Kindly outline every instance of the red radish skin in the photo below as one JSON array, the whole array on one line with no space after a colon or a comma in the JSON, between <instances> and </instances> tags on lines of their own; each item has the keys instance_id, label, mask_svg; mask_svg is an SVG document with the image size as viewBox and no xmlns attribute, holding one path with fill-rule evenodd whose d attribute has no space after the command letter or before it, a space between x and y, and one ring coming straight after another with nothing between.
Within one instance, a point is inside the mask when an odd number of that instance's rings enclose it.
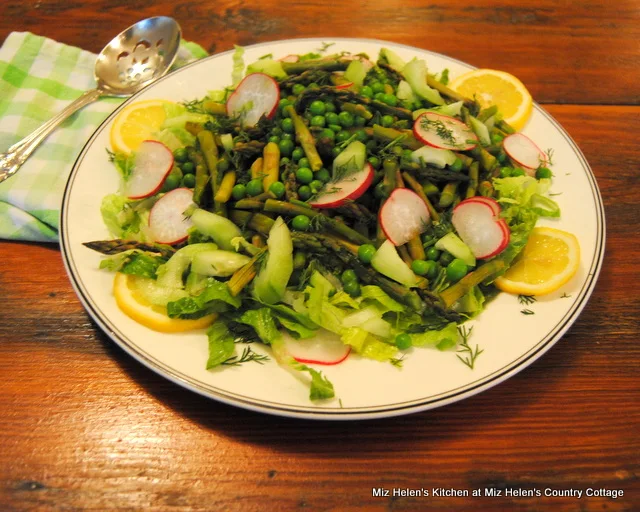
<instances>
[{"instance_id":1,"label":"red radish skin","mask_svg":"<svg viewBox=\"0 0 640 512\"><path fill-rule=\"evenodd\" d=\"M418 117L414 123L413 130L415 137L422 142L427 145L440 149L460 150L461 151L472 149L478 145L478 137L468 126L461 121L453 117L433 112L425 112Z\"/></svg>"},{"instance_id":2,"label":"red radish skin","mask_svg":"<svg viewBox=\"0 0 640 512\"><path fill-rule=\"evenodd\" d=\"M190 206L195 205L193 202L193 190L186 188L177 188L167 193L156 202L152 208L149 215L149 226L153 240L156 242L170 245L174 245L182 242L186 240L188 236L188 230L192 227L192 223L185 213Z\"/></svg>"},{"instance_id":3,"label":"red radish skin","mask_svg":"<svg viewBox=\"0 0 640 512\"><path fill-rule=\"evenodd\" d=\"M263 73L253 73L246 76L227 100L226 106L227 114L231 117L235 117L240 116L243 126L248 127L255 126L263 115L268 118L272 118L275 115L280 97L280 90L276 81L271 77Z\"/></svg>"},{"instance_id":4,"label":"red radish skin","mask_svg":"<svg viewBox=\"0 0 640 512\"><path fill-rule=\"evenodd\" d=\"M374 168L367 162L362 170L351 174L341 180L334 182L329 182L320 190L316 199L309 201L310 205L317 208L335 208L340 206L350 200L352 201L357 199L364 194L372 183L374 178Z\"/></svg>"},{"instance_id":5,"label":"red radish skin","mask_svg":"<svg viewBox=\"0 0 640 512\"><path fill-rule=\"evenodd\" d=\"M397 188L391 194L379 210L379 223L385 235L396 247L406 243L426 230L430 217L429 211L424 201L414 191L404 188Z\"/></svg>"},{"instance_id":6,"label":"red radish skin","mask_svg":"<svg viewBox=\"0 0 640 512\"><path fill-rule=\"evenodd\" d=\"M170 173L174 164L174 160L173 155L170 149L160 142L151 140L145 140L141 144L135 155L134 167L126 185L127 195L130 199L140 199L149 197L159 192L167 177Z\"/></svg>"},{"instance_id":7,"label":"red radish skin","mask_svg":"<svg viewBox=\"0 0 640 512\"><path fill-rule=\"evenodd\" d=\"M335 86L335 89L340 90L348 89L354 86L354 83L352 82L345 82L347 83L340 84Z\"/></svg>"},{"instance_id":8,"label":"red radish skin","mask_svg":"<svg viewBox=\"0 0 640 512\"><path fill-rule=\"evenodd\" d=\"M497 216L501 213L501 208L499 204L495 199L487 197L481 196L476 196L469 198L465 201L474 202L478 202L483 203L489 206L492 210L494 215Z\"/></svg>"},{"instance_id":9,"label":"red radish skin","mask_svg":"<svg viewBox=\"0 0 640 512\"><path fill-rule=\"evenodd\" d=\"M285 336L285 346L289 354L297 361L304 364L331 365L336 365L347 359L351 351L351 347L343 343L339 337L327 333L326 336L310 338L302 340L298 340Z\"/></svg>"},{"instance_id":10,"label":"red radish skin","mask_svg":"<svg viewBox=\"0 0 640 512\"><path fill-rule=\"evenodd\" d=\"M503 143L503 148L506 154L517 164L525 169L529 174L540 166L547 166L547 158L544 152L528 137L521 133L513 133L504 138Z\"/></svg>"},{"instance_id":11,"label":"red radish skin","mask_svg":"<svg viewBox=\"0 0 640 512\"><path fill-rule=\"evenodd\" d=\"M477 259L486 259L497 255L507 247L510 239L510 232L505 220L498 217L499 213L494 212L495 205L487 201L483 201L471 198L463 201L454 208L452 216L452 223L458 234Z\"/></svg>"}]
</instances>

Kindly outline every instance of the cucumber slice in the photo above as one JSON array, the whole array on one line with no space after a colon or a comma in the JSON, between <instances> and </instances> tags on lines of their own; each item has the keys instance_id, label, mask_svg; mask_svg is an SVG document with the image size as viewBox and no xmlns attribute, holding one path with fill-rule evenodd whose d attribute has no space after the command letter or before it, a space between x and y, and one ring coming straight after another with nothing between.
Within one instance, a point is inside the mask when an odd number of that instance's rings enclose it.
<instances>
[{"instance_id":1,"label":"cucumber slice","mask_svg":"<svg viewBox=\"0 0 640 512\"><path fill-rule=\"evenodd\" d=\"M491 140L487 126L482 122L473 116L469 116L470 124L472 129L477 136L481 143L486 146L491 144Z\"/></svg>"},{"instance_id":2,"label":"cucumber slice","mask_svg":"<svg viewBox=\"0 0 640 512\"><path fill-rule=\"evenodd\" d=\"M435 105L442 105L445 103L440 94L437 90L432 88L427 85L427 67L425 61L421 59L414 58L404 66L402 72L415 94Z\"/></svg>"},{"instance_id":3,"label":"cucumber slice","mask_svg":"<svg viewBox=\"0 0 640 512\"><path fill-rule=\"evenodd\" d=\"M376 252L371 262L372 267L381 274L408 287L412 287L417 285L417 280L415 275L412 271L399 256L395 247L389 240L386 240Z\"/></svg>"},{"instance_id":4,"label":"cucumber slice","mask_svg":"<svg viewBox=\"0 0 640 512\"><path fill-rule=\"evenodd\" d=\"M453 256L462 260L469 266L476 266L476 259L468 246L454 233L450 232L436 242L435 247L440 250L444 250L453 255Z\"/></svg>"},{"instance_id":5,"label":"cucumber slice","mask_svg":"<svg viewBox=\"0 0 640 512\"><path fill-rule=\"evenodd\" d=\"M158 267L157 274L158 275L157 282L158 286L170 289L180 289L184 288L183 276L196 254L203 251L209 251L217 249L216 244L210 243L201 243L188 245L180 249L164 264Z\"/></svg>"},{"instance_id":6,"label":"cucumber slice","mask_svg":"<svg viewBox=\"0 0 640 512\"><path fill-rule=\"evenodd\" d=\"M170 302L178 300L188 295L185 290L177 288L169 288L158 285L157 280L139 276L129 276L129 285L136 296L142 299L152 305L161 306L165 306Z\"/></svg>"},{"instance_id":7,"label":"cucumber slice","mask_svg":"<svg viewBox=\"0 0 640 512\"><path fill-rule=\"evenodd\" d=\"M348 66L344 74L344 78L349 81L353 83L357 88L361 87L363 83L367 73L367 71L362 61L354 59Z\"/></svg>"},{"instance_id":8,"label":"cucumber slice","mask_svg":"<svg viewBox=\"0 0 640 512\"><path fill-rule=\"evenodd\" d=\"M366 158L366 147L361 141L353 141L334 159L333 166L333 177L343 176L362 170L365 164Z\"/></svg>"},{"instance_id":9,"label":"cucumber slice","mask_svg":"<svg viewBox=\"0 0 640 512\"><path fill-rule=\"evenodd\" d=\"M391 50L387 48L382 48L379 53L379 60L385 62L393 69L398 72L402 72L406 64L404 60L401 57Z\"/></svg>"},{"instance_id":10,"label":"cucumber slice","mask_svg":"<svg viewBox=\"0 0 640 512\"><path fill-rule=\"evenodd\" d=\"M230 220L224 217L208 211L200 209L195 209L191 215L191 220L196 229L201 233L209 237L224 250L233 251L234 247L232 242L233 238L242 236L240 229Z\"/></svg>"},{"instance_id":11,"label":"cucumber slice","mask_svg":"<svg viewBox=\"0 0 640 512\"><path fill-rule=\"evenodd\" d=\"M266 261L253 282L253 293L259 301L269 304L273 304L282 300L289 280L293 271L293 246L290 232L285 222L279 217L271 228L267 242L268 252Z\"/></svg>"},{"instance_id":12,"label":"cucumber slice","mask_svg":"<svg viewBox=\"0 0 640 512\"><path fill-rule=\"evenodd\" d=\"M435 148L430 146L424 146L412 152L411 157L413 162L420 163L430 164L439 168L443 168L447 165L453 164L457 158L452 150Z\"/></svg>"},{"instance_id":13,"label":"cucumber slice","mask_svg":"<svg viewBox=\"0 0 640 512\"><path fill-rule=\"evenodd\" d=\"M230 251L218 250L200 252L194 256L191 266L191 271L199 274L216 277L226 277L231 275L237 270L249 262L250 258L248 256Z\"/></svg>"}]
</instances>

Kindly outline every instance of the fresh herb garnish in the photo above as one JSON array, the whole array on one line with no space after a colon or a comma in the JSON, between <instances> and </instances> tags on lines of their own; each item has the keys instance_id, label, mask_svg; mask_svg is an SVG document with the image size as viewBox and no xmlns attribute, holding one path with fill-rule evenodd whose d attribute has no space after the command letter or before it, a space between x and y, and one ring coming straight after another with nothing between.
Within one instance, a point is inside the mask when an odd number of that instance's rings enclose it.
<instances>
[{"instance_id":1,"label":"fresh herb garnish","mask_svg":"<svg viewBox=\"0 0 640 512\"><path fill-rule=\"evenodd\" d=\"M485 349L479 349L477 343L474 349L467 343L472 332L473 327L467 329L466 326L458 326L458 332L462 338L462 341L459 345L457 352L467 354L464 358L460 354L456 354L459 360L463 362L468 367L473 370L477 358Z\"/></svg>"},{"instance_id":2,"label":"fresh herb garnish","mask_svg":"<svg viewBox=\"0 0 640 512\"><path fill-rule=\"evenodd\" d=\"M255 362L262 365L265 362L271 360L268 356L256 353L251 347L247 346L243 351L240 357L237 356L233 356L221 363L222 365L233 366L237 366L244 363L251 362Z\"/></svg>"},{"instance_id":3,"label":"fresh herb garnish","mask_svg":"<svg viewBox=\"0 0 640 512\"><path fill-rule=\"evenodd\" d=\"M520 311L523 315L533 315L536 313L530 309L526 308Z\"/></svg>"},{"instance_id":4,"label":"fresh herb garnish","mask_svg":"<svg viewBox=\"0 0 640 512\"><path fill-rule=\"evenodd\" d=\"M518 302L521 304L526 305L530 305L536 302L536 297L532 295L524 295L520 294L522 295L518 295Z\"/></svg>"}]
</instances>

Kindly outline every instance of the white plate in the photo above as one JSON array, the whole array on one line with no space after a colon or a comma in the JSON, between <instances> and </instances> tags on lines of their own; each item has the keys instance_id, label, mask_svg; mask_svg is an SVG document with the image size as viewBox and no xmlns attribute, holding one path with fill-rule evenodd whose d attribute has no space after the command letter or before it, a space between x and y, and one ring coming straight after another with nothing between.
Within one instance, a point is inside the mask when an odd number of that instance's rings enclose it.
<instances>
[{"instance_id":1,"label":"white plate","mask_svg":"<svg viewBox=\"0 0 640 512\"><path fill-rule=\"evenodd\" d=\"M605 224L603 205L595 179L583 155L569 136L552 117L536 105L525 131L542 149L554 149L554 177L552 190L562 210L561 220L539 222L573 232L579 240L582 252L580 269L574 279L560 290L527 307L536 314L524 315L516 297L502 293L474 322L471 343L484 349L472 370L459 361L455 352L441 352L431 349L415 349L406 357L402 368L353 357L338 366L321 368L334 385L337 398L327 403L313 404L308 399L308 387L272 360L263 365L253 363L212 371L206 371L207 339L204 332L177 335L159 334L136 323L118 309L111 294L113 274L98 270L100 255L84 247L83 242L110 237L100 218L99 206L103 196L118 189L118 174L107 159L110 126L117 111L101 125L85 146L76 163L65 191L61 216L62 250L66 267L75 290L90 315L119 346L146 366L183 387L220 401L253 410L277 415L332 420L360 419L400 415L442 406L466 398L504 381L532 363L555 344L570 327L585 305L595 285L604 254ZM232 68L231 51L204 59L172 73L128 100L123 106L135 101L158 98L182 101L203 97L209 90L222 88L230 84ZM452 79L473 67L432 52L380 41L348 39L331 39L335 44L329 51L365 52L375 59L381 46L390 47L405 59L424 58L431 72L449 68ZM261 44L246 48L245 63L249 63L270 52L277 58L293 53L300 54L319 49L323 39L304 39Z\"/></svg>"}]
</instances>

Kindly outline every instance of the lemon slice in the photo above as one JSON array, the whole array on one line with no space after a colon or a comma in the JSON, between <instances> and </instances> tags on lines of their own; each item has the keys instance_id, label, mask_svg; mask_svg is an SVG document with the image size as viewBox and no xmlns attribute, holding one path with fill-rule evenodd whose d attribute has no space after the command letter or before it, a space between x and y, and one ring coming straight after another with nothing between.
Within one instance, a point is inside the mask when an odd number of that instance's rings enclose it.
<instances>
[{"instance_id":1,"label":"lemon slice","mask_svg":"<svg viewBox=\"0 0 640 512\"><path fill-rule=\"evenodd\" d=\"M209 327L217 317L214 313L198 319L175 319L168 316L165 307L154 305L146 301L135 292L135 283L136 277L118 272L115 276L113 289L114 297L119 308L128 316L142 325L159 332L172 333L182 332Z\"/></svg>"},{"instance_id":2,"label":"lemon slice","mask_svg":"<svg viewBox=\"0 0 640 512\"><path fill-rule=\"evenodd\" d=\"M514 294L533 295L541 295L550 293L558 289L569 281L576 273L579 267L580 259L580 249L578 240L573 234L553 228L538 227L533 230L525 247L504 275L495 280L495 284L500 290Z\"/></svg>"},{"instance_id":3,"label":"lemon slice","mask_svg":"<svg viewBox=\"0 0 640 512\"><path fill-rule=\"evenodd\" d=\"M129 153L136 150L144 140L154 140L154 134L160 130L166 118L165 114L164 105L171 103L164 100L147 100L136 102L128 106L121 111L114 120L111 129L110 138L112 150L116 152Z\"/></svg>"},{"instance_id":4,"label":"lemon slice","mask_svg":"<svg viewBox=\"0 0 640 512\"><path fill-rule=\"evenodd\" d=\"M506 72L489 69L479 69L464 74L458 77L449 84L450 88L469 98L475 97L482 107L485 108L495 104L506 122L518 130L522 129L531 115L533 102L530 94L522 82L514 76Z\"/></svg>"}]
</instances>

